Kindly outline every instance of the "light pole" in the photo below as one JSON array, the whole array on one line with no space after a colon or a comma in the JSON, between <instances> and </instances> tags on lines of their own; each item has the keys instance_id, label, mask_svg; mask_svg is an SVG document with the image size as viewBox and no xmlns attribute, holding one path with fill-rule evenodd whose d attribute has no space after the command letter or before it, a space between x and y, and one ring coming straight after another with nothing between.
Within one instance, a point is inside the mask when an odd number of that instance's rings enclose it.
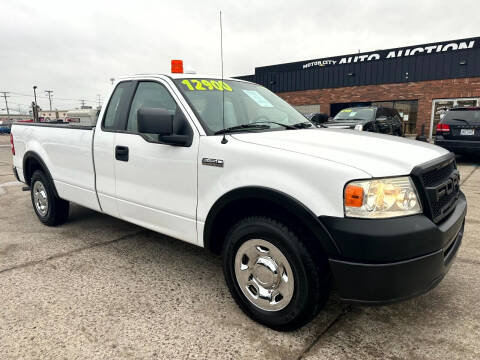
<instances>
[{"instance_id":1,"label":"light pole","mask_svg":"<svg viewBox=\"0 0 480 360\"><path fill-rule=\"evenodd\" d=\"M34 122L38 122L38 108L37 103L36 92L37 86L33 86L34 98L35 105L33 114L34 116Z\"/></svg>"},{"instance_id":2,"label":"light pole","mask_svg":"<svg viewBox=\"0 0 480 360\"><path fill-rule=\"evenodd\" d=\"M115 80L114 78L110 78L110 81L112 85L113 85L113 84Z\"/></svg>"}]
</instances>

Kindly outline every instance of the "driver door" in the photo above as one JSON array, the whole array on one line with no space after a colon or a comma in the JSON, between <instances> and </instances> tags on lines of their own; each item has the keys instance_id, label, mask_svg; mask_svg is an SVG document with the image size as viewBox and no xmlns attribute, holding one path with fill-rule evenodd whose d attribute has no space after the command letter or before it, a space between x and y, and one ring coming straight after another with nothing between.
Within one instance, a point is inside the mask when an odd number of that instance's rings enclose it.
<instances>
[{"instance_id":1,"label":"driver door","mask_svg":"<svg viewBox=\"0 0 480 360\"><path fill-rule=\"evenodd\" d=\"M125 130L117 133L115 139L115 158L116 192L119 214L121 218L167 235L192 243L197 243L196 222L197 190L197 160L199 137L197 133L186 118L178 104L178 99L173 97L168 84L160 81L139 81L130 108ZM161 142L159 134L146 134L138 132L137 111L143 107L150 108L162 108L174 115L174 133L181 135L188 134L192 135L192 142L190 146L173 146Z\"/></svg>"}]
</instances>

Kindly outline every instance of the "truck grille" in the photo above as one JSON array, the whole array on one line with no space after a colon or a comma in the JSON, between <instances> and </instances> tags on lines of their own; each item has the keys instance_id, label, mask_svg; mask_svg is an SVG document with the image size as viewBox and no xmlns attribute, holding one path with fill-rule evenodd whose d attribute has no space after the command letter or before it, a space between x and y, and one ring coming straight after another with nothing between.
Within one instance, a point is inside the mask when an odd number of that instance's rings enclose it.
<instances>
[{"instance_id":1,"label":"truck grille","mask_svg":"<svg viewBox=\"0 0 480 360\"><path fill-rule=\"evenodd\" d=\"M439 160L421 165L415 168L412 172L413 177L418 189L422 196L425 213L436 223L440 222L454 210L460 193L460 176L456 166L454 154L449 154Z\"/></svg>"}]
</instances>

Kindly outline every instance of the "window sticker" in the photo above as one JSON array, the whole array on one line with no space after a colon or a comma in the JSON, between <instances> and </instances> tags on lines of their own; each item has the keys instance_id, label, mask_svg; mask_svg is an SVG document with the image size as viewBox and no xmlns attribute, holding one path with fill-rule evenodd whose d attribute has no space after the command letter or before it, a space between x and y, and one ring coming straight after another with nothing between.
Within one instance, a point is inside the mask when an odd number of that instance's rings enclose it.
<instances>
[{"instance_id":1,"label":"window sticker","mask_svg":"<svg viewBox=\"0 0 480 360\"><path fill-rule=\"evenodd\" d=\"M221 91L225 90L230 92L234 90L229 86L229 85L222 81L213 80L207 79L185 79L181 82L184 86L184 90L195 91Z\"/></svg>"},{"instance_id":2,"label":"window sticker","mask_svg":"<svg viewBox=\"0 0 480 360\"><path fill-rule=\"evenodd\" d=\"M352 111L351 109L345 109L341 110L341 112L348 113Z\"/></svg>"},{"instance_id":3,"label":"window sticker","mask_svg":"<svg viewBox=\"0 0 480 360\"><path fill-rule=\"evenodd\" d=\"M273 105L259 93L257 91L253 90L246 90L242 89L242 91L260 106L263 107L273 107Z\"/></svg>"}]
</instances>

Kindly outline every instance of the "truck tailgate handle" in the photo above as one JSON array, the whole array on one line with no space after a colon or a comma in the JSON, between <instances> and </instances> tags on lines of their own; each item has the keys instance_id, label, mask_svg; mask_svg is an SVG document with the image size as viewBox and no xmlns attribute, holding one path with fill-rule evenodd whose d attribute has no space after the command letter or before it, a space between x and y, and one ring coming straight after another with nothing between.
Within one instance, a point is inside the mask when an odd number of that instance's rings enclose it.
<instances>
[{"instance_id":1,"label":"truck tailgate handle","mask_svg":"<svg viewBox=\"0 0 480 360\"><path fill-rule=\"evenodd\" d=\"M116 146L115 149L115 156L116 160L123 161L128 161L129 159L129 148L125 146Z\"/></svg>"}]
</instances>

